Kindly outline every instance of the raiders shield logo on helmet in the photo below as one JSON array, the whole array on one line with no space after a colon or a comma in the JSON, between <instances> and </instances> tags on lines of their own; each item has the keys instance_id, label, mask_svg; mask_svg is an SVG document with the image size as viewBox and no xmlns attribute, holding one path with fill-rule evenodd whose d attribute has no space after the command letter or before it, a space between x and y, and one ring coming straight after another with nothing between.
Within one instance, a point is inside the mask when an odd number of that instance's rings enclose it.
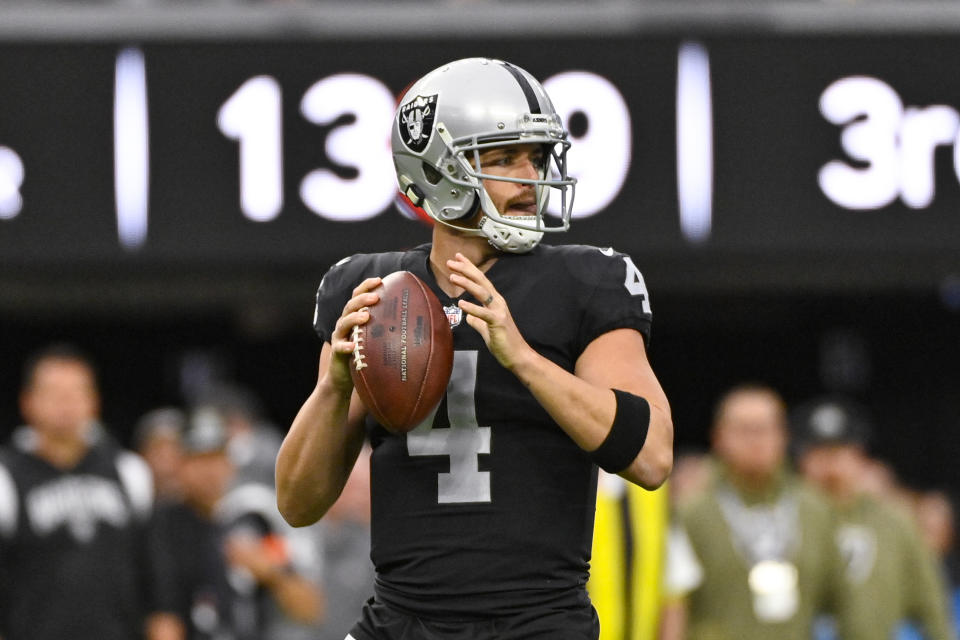
<instances>
[{"instance_id":1,"label":"raiders shield logo on helmet","mask_svg":"<svg viewBox=\"0 0 960 640\"><path fill-rule=\"evenodd\" d=\"M426 96L418 96L400 108L398 114L398 125L401 138L404 144L413 151L419 153L425 149L433 131L433 125L436 109L437 95Z\"/></svg>"}]
</instances>

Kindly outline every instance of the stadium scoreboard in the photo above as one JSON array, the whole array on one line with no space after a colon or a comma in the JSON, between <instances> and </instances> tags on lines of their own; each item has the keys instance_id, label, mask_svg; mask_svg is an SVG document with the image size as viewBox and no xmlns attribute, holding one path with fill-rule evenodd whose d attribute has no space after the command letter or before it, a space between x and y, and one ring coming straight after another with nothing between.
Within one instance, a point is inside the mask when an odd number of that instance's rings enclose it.
<instances>
[{"instance_id":1,"label":"stadium scoreboard","mask_svg":"<svg viewBox=\"0 0 960 640\"><path fill-rule=\"evenodd\" d=\"M611 244L656 265L689 269L688 276L710 279L718 267L735 263L772 284L805 268L817 279L843 278L851 264L888 265L876 277L912 272L916 282L932 281L960 268L960 88L947 61L960 54L960 41L950 37L713 35L701 38L619 35L614 37L417 42L415 55L409 41L358 42L336 41L0 43L0 263L10 266L70 269L179 265L186 268L326 265L347 253L412 246L428 238L422 223L404 218L392 205L396 191L388 140L398 93L423 72L457 56L482 55L512 60L543 80L573 138L569 171L578 178L573 225L565 241Z\"/></svg>"}]
</instances>

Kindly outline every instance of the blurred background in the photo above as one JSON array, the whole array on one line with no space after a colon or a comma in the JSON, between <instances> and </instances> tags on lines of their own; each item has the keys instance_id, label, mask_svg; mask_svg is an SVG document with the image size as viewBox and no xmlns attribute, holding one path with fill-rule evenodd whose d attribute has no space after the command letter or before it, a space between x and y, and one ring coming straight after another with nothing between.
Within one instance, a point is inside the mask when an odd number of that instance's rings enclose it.
<instances>
[{"instance_id":1,"label":"blurred background","mask_svg":"<svg viewBox=\"0 0 960 640\"><path fill-rule=\"evenodd\" d=\"M429 239L428 227L396 210L388 134L395 96L424 71L450 59L478 55L509 59L543 80L572 132L571 172L580 179L572 231L555 241L611 245L632 255L650 290L655 318L650 356L673 405L678 449L706 448L712 403L722 391L745 379L770 383L792 403L822 392L844 392L870 405L877 423L875 449L911 486L959 487L960 421L960 88L952 62L960 56L960 4L952 2L607 0L538 2L408 0L400 2L119 0L111 2L0 1L0 345L0 436L18 425L17 394L23 357L51 341L69 341L88 351L99 366L105 424L127 444L138 416L157 406L188 403L208 384L228 380L256 392L268 421L286 428L314 383L319 344L311 329L314 293L326 268L348 254L413 246Z\"/></svg>"}]
</instances>

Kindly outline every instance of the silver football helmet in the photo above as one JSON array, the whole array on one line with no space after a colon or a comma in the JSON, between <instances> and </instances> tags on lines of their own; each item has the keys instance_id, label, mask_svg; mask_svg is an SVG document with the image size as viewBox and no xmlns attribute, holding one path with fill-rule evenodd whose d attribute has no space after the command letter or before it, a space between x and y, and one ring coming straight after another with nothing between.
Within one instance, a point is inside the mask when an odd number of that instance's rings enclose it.
<instances>
[{"instance_id":1,"label":"silver football helmet","mask_svg":"<svg viewBox=\"0 0 960 640\"><path fill-rule=\"evenodd\" d=\"M470 58L449 63L429 73L412 85L401 98L392 132L392 152L401 194L435 220L472 234L486 236L490 243L500 250L519 253L530 251L540 240L545 232L568 230L576 180L567 175L566 154L570 144L561 121L541 84L526 71L507 62L492 59ZM508 144L543 144L545 161L537 179L511 178L483 173L479 158L483 150ZM508 216L497 210L483 185L483 180L497 180L534 185L537 200L536 215ZM561 206L560 223L547 226L544 217L551 189L560 190ZM482 215L476 227L464 226L480 208Z\"/></svg>"}]
</instances>

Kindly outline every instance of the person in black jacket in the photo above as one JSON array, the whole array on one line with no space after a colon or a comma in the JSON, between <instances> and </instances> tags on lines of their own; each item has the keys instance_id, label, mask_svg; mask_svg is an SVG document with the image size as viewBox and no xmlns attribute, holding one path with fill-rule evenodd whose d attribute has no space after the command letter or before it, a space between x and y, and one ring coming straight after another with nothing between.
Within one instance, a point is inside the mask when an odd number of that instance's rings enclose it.
<instances>
[{"instance_id":1,"label":"person in black jacket","mask_svg":"<svg viewBox=\"0 0 960 640\"><path fill-rule=\"evenodd\" d=\"M158 585L158 607L179 619L182 632L155 637L150 640L257 640L278 637L270 615L275 609L292 620L308 625L318 622L324 609L321 590L301 575L294 540L276 508L273 488L254 482L231 488L236 470L227 453L228 435L221 417L213 410L194 411L182 441L184 457L181 467L182 500L158 505L150 534L151 556Z\"/></svg>"},{"instance_id":2,"label":"person in black jacket","mask_svg":"<svg viewBox=\"0 0 960 640\"><path fill-rule=\"evenodd\" d=\"M151 595L144 553L145 530L152 507L153 490L149 469L139 456L120 447L99 424L99 395L92 361L73 347L60 345L44 349L26 362L20 400L21 413L27 424L14 431L13 442L0 450L0 635L7 640L29 638L33 640L128 640L142 637Z\"/></svg>"}]
</instances>

